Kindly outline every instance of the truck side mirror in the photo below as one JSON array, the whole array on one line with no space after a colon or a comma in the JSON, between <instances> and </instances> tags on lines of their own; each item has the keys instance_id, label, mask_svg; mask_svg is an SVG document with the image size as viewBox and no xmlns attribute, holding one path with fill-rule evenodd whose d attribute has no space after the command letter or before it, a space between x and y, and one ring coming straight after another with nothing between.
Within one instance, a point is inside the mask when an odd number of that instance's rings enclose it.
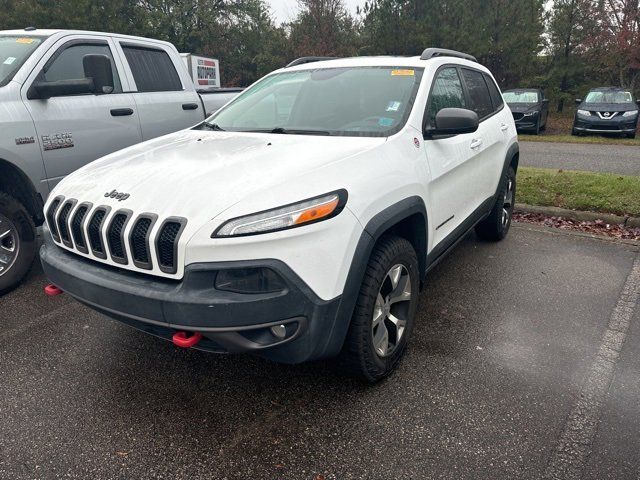
<instances>
[{"instance_id":1,"label":"truck side mirror","mask_svg":"<svg viewBox=\"0 0 640 480\"><path fill-rule=\"evenodd\" d=\"M581 104L583 100L581 99L575 99L575 103L577 107L579 105Z\"/></svg>"},{"instance_id":2,"label":"truck side mirror","mask_svg":"<svg viewBox=\"0 0 640 480\"><path fill-rule=\"evenodd\" d=\"M93 81L93 93L98 95L103 94L108 94L114 92L114 78L110 59L107 55L91 54L83 56L83 66L85 77Z\"/></svg>"},{"instance_id":3,"label":"truck side mirror","mask_svg":"<svg viewBox=\"0 0 640 480\"><path fill-rule=\"evenodd\" d=\"M436 115L434 126L425 130L425 136L446 135L455 135L476 132L479 126L479 119L477 113L468 109L454 108L442 108Z\"/></svg>"}]
</instances>

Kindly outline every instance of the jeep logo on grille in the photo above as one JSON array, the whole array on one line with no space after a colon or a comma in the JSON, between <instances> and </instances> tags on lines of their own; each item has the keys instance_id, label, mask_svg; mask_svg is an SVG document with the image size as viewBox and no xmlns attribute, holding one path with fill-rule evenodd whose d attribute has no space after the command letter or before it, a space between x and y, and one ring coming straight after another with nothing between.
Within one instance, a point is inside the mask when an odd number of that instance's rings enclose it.
<instances>
[{"instance_id":1,"label":"jeep logo on grille","mask_svg":"<svg viewBox=\"0 0 640 480\"><path fill-rule=\"evenodd\" d=\"M123 193L117 192L115 189L110 192L105 193L104 197L114 198L118 200L118 201L122 201L125 200L131 196L127 193Z\"/></svg>"}]
</instances>

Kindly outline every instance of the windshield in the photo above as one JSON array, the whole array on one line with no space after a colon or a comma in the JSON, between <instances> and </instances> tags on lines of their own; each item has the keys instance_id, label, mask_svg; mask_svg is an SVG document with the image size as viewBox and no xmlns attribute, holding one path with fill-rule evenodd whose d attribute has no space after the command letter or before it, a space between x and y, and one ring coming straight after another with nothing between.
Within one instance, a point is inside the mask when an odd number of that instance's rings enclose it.
<instances>
[{"instance_id":1,"label":"windshield","mask_svg":"<svg viewBox=\"0 0 640 480\"><path fill-rule=\"evenodd\" d=\"M506 103L536 103L539 101L539 97L538 92L530 91L506 91L508 92L503 92L503 96Z\"/></svg>"},{"instance_id":2,"label":"windshield","mask_svg":"<svg viewBox=\"0 0 640 480\"><path fill-rule=\"evenodd\" d=\"M369 67L346 67L283 72L268 76L240 95L231 104L208 119L209 127L230 131L239 131L352 136L388 136L398 132L406 123L421 80L423 70L415 68Z\"/></svg>"},{"instance_id":3,"label":"windshield","mask_svg":"<svg viewBox=\"0 0 640 480\"><path fill-rule=\"evenodd\" d=\"M586 103L607 103L620 104L633 103L633 98L631 93L626 91L590 91L585 100Z\"/></svg>"},{"instance_id":4,"label":"windshield","mask_svg":"<svg viewBox=\"0 0 640 480\"><path fill-rule=\"evenodd\" d=\"M41 38L22 36L0 36L0 86L4 86L10 81L18 70L26 60L33 52L41 42Z\"/></svg>"}]
</instances>

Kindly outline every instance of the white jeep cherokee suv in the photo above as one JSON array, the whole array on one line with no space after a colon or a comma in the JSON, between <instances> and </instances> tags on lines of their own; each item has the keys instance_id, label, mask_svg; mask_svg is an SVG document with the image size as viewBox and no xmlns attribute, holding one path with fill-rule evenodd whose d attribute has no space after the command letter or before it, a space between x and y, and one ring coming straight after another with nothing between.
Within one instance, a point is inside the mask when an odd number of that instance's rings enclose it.
<instances>
[{"instance_id":1,"label":"white jeep cherokee suv","mask_svg":"<svg viewBox=\"0 0 640 480\"><path fill-rule=\"evenodd\" d=\"M427 49L420 58L397 58L300 59L263 78L200 125L116 152L81 168L58 184L45 206L45 244L40 251L44 269L53 284L89 306L120 321L183 346L218 352L251 352L279 362L295 363L341 355L350 369L372 382L388 375L402 356L415 323L419 289L428 271L473 227L482 239L500 240L508 233L514 201L518 151L515 123L490 72L471 56L450 50Z\"/></svg>"}]
</instances>

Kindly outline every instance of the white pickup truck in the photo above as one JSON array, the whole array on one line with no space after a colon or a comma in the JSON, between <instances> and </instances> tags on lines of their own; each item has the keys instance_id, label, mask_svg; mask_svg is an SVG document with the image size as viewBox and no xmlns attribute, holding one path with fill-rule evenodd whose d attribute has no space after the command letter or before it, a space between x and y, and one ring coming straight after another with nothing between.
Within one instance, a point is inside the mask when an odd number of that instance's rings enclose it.
<instances>
[{"instance_id":1,"label":"white pickup truck","mask_svg":"<svg viewBox=\"0 0 640 480\"><path fill-rule=\"evenodd\" d=\"M50 191L65 176L97 158L137 143L195 125L232 99L241 89L222 89L204 92L198 92L180 56L173 44L151 39L105 33L61 30L39 30L28 28L24 30L0 31L0 292L17 284L28 270L35 255L35 227L43 223L42 206Z\"/></svg>"}]
</instances>

